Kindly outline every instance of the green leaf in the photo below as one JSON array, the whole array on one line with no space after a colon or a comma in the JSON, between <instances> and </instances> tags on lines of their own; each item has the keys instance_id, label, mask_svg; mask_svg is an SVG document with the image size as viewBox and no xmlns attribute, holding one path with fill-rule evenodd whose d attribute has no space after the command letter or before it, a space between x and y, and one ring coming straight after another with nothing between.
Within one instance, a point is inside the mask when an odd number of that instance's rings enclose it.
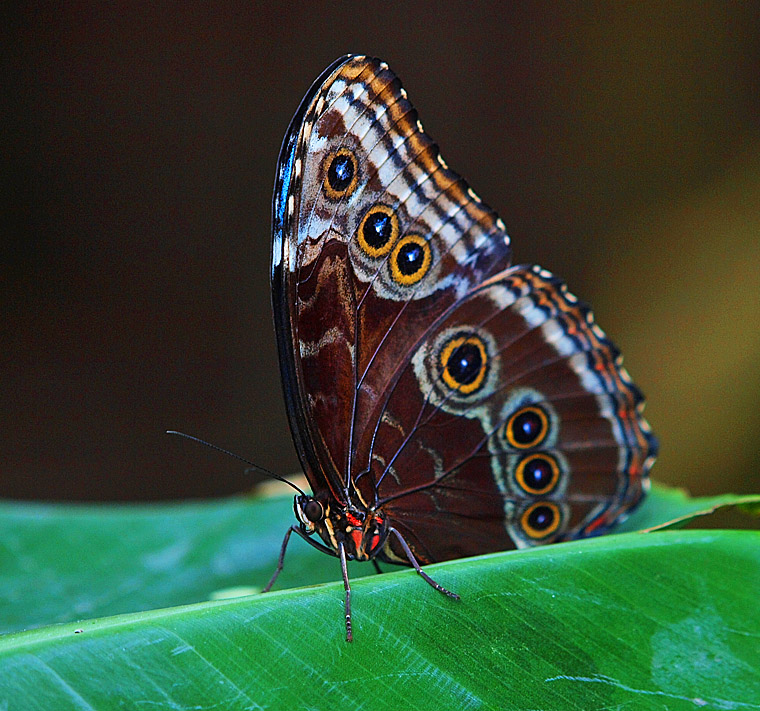
<instances>
[{"instance_id":1,"label":"green leaf","mask_svg":"<svg viewBox=\"0 0 760 711\"><path fill-rule=\"evenodd\" d=\"M0 633L41 625L208 600L219 589L242 585L262 588L274 571L283 535L293 519L292 497L260 500L239 498L212 502L129 506L59 505L12 503L0 503ZM280 587L335 579L340 574L335 561L305 545L292 545Z\"/></svg>"},{"instance_id":2,"label":"green leaf","mask_svg":"<svg viewBox=\"0 0 760 711\"><path fill-rule=\"evenodd\" d=\"M263 588L274 570L285 530L293 522L292 496L269 499L238 498L219 501L148 505L61 505L0 502L0 633L43 625L205 601L232 587ZM725 506L742 498L729 496L689 499L682 491L656 485L644 504L618 530L633 531L659 525L685 515L695 515L719 503ZM337 561L294 539L289 547L285 567L277 582L278 589L338 580L341 576ZM371 574L366 563L352 563L350 572L353 577Z\"/></svg>"},{"instance_id":3,"label":"green leaf","mask_svg":"<svg viewBox=\"0 0 760 711\"><path fill-rule=\"evenodd\" d=\"M737 508L745 513L752 515L760 515L760 495L737 495L729 494L710 497L690 497L684 489L667 487L660 484L654 484L651 493L640 508L631 515L617 530L621 532L630 531L644 531L663 530L671 528L679 528L694 520L707 516L721 509Z\"/></svg>"},{"instance_id":4,"label":"green leaf","mask_svg":"<svg viewBox=\"0 0 760 711\"><path fill-rule=\"evenodd\" d=\"M670 531L645 535L620 535L428 566L428 573L463 596L459 603L434 592L410 570L353 581L355 643L344 642L342 585L336 584L46 628L0 638L0 705L9 709L193 708L198 709L302 708L319 709L479 708L490 709L752 709L760 698L760 606L756 605L760 582L760 536L757 532Z\"/></svg>"},{"instance_id":5,"label":"green leaf","mask_svg":"<svg viewBox=\"0 0 760 711\"><path fill-rule=\"evenodd\" d=\"M214 602L204 602L237 585L261 590L274 569L285 530L293 518L291 497L266 500L238 499L200 503L140 506L91 506L0 503L0 630L7 631L127 612L133 614L41 628L0 637L0 709L221 708L483 708L569 709L634 708L760 708L760 614L755 600L760 581L760 534L749 531L670 531L643 535L632 533L428 566L425 570L463 597L459 603L439 595L409 569L378 576L365 564L351 564L356 642L344 641L342 583ZM757 506L759 497L690 499L681 491L656 486L644 505L620 528L633 530L692 519L717 506ZM338 562L293 539L278 587L320 583L341 577Z\"/></svg>"}]
</instances>

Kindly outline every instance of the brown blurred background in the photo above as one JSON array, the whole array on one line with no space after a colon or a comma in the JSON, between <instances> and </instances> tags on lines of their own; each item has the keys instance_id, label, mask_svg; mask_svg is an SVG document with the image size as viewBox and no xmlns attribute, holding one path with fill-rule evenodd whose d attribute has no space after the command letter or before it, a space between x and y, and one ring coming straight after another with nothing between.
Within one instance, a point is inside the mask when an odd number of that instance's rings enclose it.
<instances>
[{"instance_id":1,"label":"brown blurred background","mask_svg":"<svg viewBox=\"0 0 760 711\"><path fill-rule=\"evenodd\" d=\"M194 433L285 474L299 468L285 419L270 311L269 281L270 199L279 144L301 97L322 68L345 52L382 56L399 75L445 157L504 218L513 239L516 262L538 262L566 279L574 293L593 304L598 321L625 352L627 366L648 397L648 418L662 441L655 477L700 493L760 490L760 80L760 20L757 3L704 2L499 3L485 10L443 1L428 5L290 3L279 9L249 3L167 4L165 9L138 10L130 3L22 4L2 17L2 246L0 384L0 496L39 499L119 500L211 496L242 490L251 482L236 461L163 433L168 427Z\"/></svg>"}]
</instances>

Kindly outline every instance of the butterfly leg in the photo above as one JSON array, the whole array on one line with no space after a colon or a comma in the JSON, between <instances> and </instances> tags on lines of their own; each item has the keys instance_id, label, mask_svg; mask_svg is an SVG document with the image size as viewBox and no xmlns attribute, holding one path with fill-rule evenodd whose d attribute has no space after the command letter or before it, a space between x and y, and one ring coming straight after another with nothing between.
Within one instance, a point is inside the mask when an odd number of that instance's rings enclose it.
<instances>
[{"instance_id":1,"label":"butterfly leg","mask_svg":"<svg viewBox=\"0 0 760 711\"><path fill-rule=\"evenodd\" d=\"M293 532L297 534L313 547L323 552L333 556L337 555L333 550L327 547L310 537L308 533L304 531L297 525L293 525L286 532L281 548L277 566L273 575L268 583L261 592L268 592L271 588L282 570L286 551L290 537Z\"/></svg>"},{"instance_id":2,"label":"butterfly leg","mask_svg":"<svg viewBox=\"0 0 760 711\"><path fill-rule=\"evenodd\" d=\"M405 540L402 536L395 528L391 527L389 530L396 537L409 561L419 575L431 586L438 591L456 600L460 599L459 595L450 591L439 584L423 571Z\"/></svg>"},{"instance_id":3,"label":"butterfly leg","mask_svg":"<svg viewBox=\"0 0 760 711\"><path fill-rule=\"evenodd\" d=\"M344 545L342 541L338 543L339 549L339 555L345 592L345 608L346 630L346 641L351 643L353 639L352 632L351 607L351 590L348 576L347 565L347 560Z\"/></svg>"},{"instance_id":4,"label":"butterfly leg","mask_svg":"<svg viewBox=\"0 0 760 711\"><path fill-rule=\"evenodd\" d=\"M269 592L283 568L284 558L291 534L295 531L296 533L300 533L300 530L295 526L291 526L286 533L281 548L277 566L272 576L267 585L263 588L262 592Z\"/></svg>"},{"instance_id":5,"label":"butterfly leg","mask_svg":"<svg viewBox=\"0 0 760 711\"><path fill-rule=\"evenodd\" d=\"M375 569L378 574L382 574L383 571L381 569L376 559L372 558L372 562Z\"/></svg>"}]
</instances>

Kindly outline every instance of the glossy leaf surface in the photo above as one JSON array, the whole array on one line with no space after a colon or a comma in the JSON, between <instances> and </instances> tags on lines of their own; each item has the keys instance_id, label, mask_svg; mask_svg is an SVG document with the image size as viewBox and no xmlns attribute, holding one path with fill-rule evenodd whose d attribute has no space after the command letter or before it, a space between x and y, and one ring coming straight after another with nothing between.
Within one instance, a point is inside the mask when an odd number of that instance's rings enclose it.
<instances>
[{"instance_id":1,"label":"glossy leaf surface","mask_svg":"<svg viewBox=\"0 0 760 711\"><path fill-rule=\"evenodd\" d=\"M673 531L643 535L622 535L428 566L429 573L462 595L460 603L436 594L410 570L354 581L355 643L343 640L341 584L330 585L52 627L4 637L0 642L0 698L11 708L37 709L182 708L451 708L590 709L628 707L640 709L752 708L760 696L760 616L755 595L760 587L760 535L755 532Z\"/></svg>"}]
</instances>

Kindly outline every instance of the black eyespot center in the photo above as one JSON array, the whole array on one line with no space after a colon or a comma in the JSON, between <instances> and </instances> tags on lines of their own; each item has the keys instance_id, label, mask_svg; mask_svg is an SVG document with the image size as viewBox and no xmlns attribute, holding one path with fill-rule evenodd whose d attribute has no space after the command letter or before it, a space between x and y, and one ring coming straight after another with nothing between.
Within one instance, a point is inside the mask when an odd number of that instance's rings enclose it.
<instances>
[{"instance_id":1,"label":"black eyespot center","mask_svg":"<svg viewBox=\"0 0 760 711\"><path fill-rule=\"evenodd\" d=\"M363 235L367 243L376 249L380 248L386 245L390 238L392 230L391 223L391 218L383 212L377 211L371 213L367 221L364 225Z\"/></svg>"},{"instance_id":2,"label":"black eyespot center","mask_svg":"<svg viewBox=\"0 0 760 711\"><path fill-rule=\"evenodd\" d=\"M414 233L408 233L396 243L390 259L391 274L395 282L404 286L410 286L418 283L428 272L432 264L432 253L430 244L421 235Z\"/></svg>"},{"instance_id":3,"label":"black eyespot center","mask_svg":"<svg viewBox=\"0 0 760 711\"><path fill-rule=\"evenodd\" d=\"M534 405L530 405L519 410L510 417L505 428L505 434L507 441L510 445L519 449L524 449L535 447L544 442L549 432L549 417L541 407Z\"/></svg>"},{"instance_id":4,"label":"black eyespot center","mask_svg":"<svg viewBox=\"0 0 760 711\"><path fill-rule=\"evenodd\" d=\"M344 191L350 184L353 177L353 164L349 157L345 155L337 155L331 162L328 172L328 179L332 188L337 192Z\"/></svg>"},{"instance_id":5,"label":"black eyespot center","mask_svg":"<svg viewBox=\"0 0 760 711\"><path fill-rule=\"evenodd\" d=\"M408 242L400 248L396 257L396 264L399 272L405 276L409 276L413 275L421 269L424 262L424 255L423 248L418 244L414 242Z\"/></svg>"},{"instance_id":6,"label":"black eyespot center","mask_svg":"<svg viewBox=\"0 0 760 711\"><path fill-rule=\"evenodd\" d=\"M447 361L446 368L450 376L458 383L462 385L470 385L477 377L482 365L482 358L480 349L473 343L469 342L465 342L454 349Z\"/></svg>"},{"instance_id":7,"label":"black eyespot center","mask_svg":"<svg viewBox=\"0 0 760 711\"><path fill-rule=\"evenodd\" d=\"M377 258L388 254L395 243L399 232L399 221L393 209L386 205L378 203L372 206L366 213L360 223L356 235L357 241L362 251L371 258Z\"/></svg>"},{"instance_id":8,"label":"black eyespot center","mask_svg":"<svg viewBox=\"0 0 760 711\"><path fill-rule=\"evenodd\" d=\"M560 526L562 516L559 508L555 503L548 501L540 501L533 504L524 511L521 517L521 522L522 528L526 535L534 539L545 539L557 532Z\"/></svg>"},{"instance_id":9,"label":"black eyespot center","mask_svg":"<svg viewBox=\"0 0 760 711\"><path fill-rule=\"evenodd\" d=\"M546 487L551 480L552 472L551 467L546 460L540 459L533 459L525 466L525 476L526 482L532 489L542 489Z\"/></svg>"},{"instance_id":10,"label":"black eyespot center","mask_svg":"<svg viewBox=\"0 0 760 711\"><path fill-rule=\"evenodd\" d=\"M486 343L481 337L476 334L463 333L450 338L443 347L440 354L440 361L442 368L441 378L448 387L458 391L459 395L468 395L473 393L483 386L488 369L488 353Z\"/></svg>"},{"instance_id":11,"label":"black eyespot center","mask_svg":"<svg viewBox=\"0 0 760 711\"><path fill-rule=\"evenodd\" d=\"M550 454L540 453L526 456L516 465L515 476L518 486L524 491L532 495L543 495L554 489L559 481L560 467L556 460Z\"/></svg>"},{"instance_id":12,"label":"black eyespot center","mask_svg":"<svg viewBox=\"0 0 760 711\"><path fill-rule=\"evenodd\" d=\"M339 199L351 193L356 186L358 166L356 158L352 151L344 147L327 157L326 162L325 180L324 184L327 195L332 199Z\"/></svg>"},{"instance_id":13,"label":"black eyespot center","mask_svg":"<svg viewBox=\"0 0 760 711\"><path fill-rule=\"evenodd\" d=\"M550 528L554 522L556 514L554 510L548 506L544 505L540 505L533 508L528 515L527 520L530 526L537 531L544 531Z\"/></svg>"}]
</instances>

